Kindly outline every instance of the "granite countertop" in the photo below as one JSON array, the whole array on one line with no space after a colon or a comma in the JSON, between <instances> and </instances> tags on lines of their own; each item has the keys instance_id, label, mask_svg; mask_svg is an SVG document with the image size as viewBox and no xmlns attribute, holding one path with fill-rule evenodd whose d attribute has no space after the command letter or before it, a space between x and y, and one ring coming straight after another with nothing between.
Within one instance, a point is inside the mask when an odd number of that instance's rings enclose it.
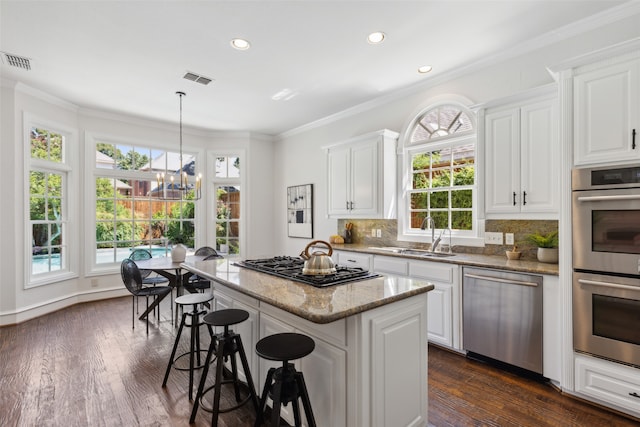
<instances>
[{"instance_id":1,"label":"granite countertop","mask_svg":"<svg viewBox=\"0 0 640 427\"><path fill-rule=\"evenodd\" d=\"M336 250L356 252L387 256L431 261L436 262L451 263L461 265L490 268L520 272L553 275L559 275L558 264L540 263L542 262L527 260L509 260L504 256L454 253L456 255L449 257L427 257L397 253L381 248L377 248L370 246L354 244L332 244L332 248Z\"/></svg>"},{"instance_id":2,"label":"granite countertop","mask_svg":"<svg viewBox=\"0 0 640 427\"><path fill-rule=\"evenodd\" d=\"M385 274L381 277L321 288L316 287L240 267L234 264L232 259L214 259L206 261L186 261L181 267L224 286L299 316L312 322L322 324L331 322L432 290L435 286L428 281Z\"/></svg>"}]
</instances>

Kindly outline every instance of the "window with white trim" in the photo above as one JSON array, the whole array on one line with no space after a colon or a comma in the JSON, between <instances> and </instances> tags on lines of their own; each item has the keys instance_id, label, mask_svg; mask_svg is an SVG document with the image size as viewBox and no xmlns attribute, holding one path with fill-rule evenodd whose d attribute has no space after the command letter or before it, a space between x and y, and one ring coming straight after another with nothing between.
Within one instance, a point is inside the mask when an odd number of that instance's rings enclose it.
<instances>
[{"instance_id":1,"label":"window with white trim","mask_svg":"<svg viewBox=\"0 0 640 427\"><path fill-rule=\"evenodd\" d=\"M454 237L474 237L476 233L476 203L475 152L476 140L473 122L470 115L463 107L452 104L443 104L431 108L417 116L408 132L402 153L403 175L403 195L400 210L402 227L399 232L401 240L417 240L412 237L427 241L431 234L429 222L426 217L432 218L437 230L450 229Z\"/></svg>"},{"instance_id":2,"label":"window with white trim","mask_svg":"<svg viewBox=\"0 0 640 427\"><path fill-rule=\"evenodd\" d=\"M241 167L239 155L219 155L215 157L215 174L214 181L215 203L215 224L216 250L224 254L235 255L240 254L241 250L240 228L241 224Z\"/></svg>"},{"instance_id":3,"label":"window with white trim","mask_svg":"<svg viewBox=\"0 0 640 427\"><path fill-rule=\"evenodd\" d=\"M105 138L92 138L94 143L93 155L95 159L93 171L95 208L94 212L95 240L92 268L107 267L128 257L133 249L140 248L149 249L153 257L168 256L171 248L171 242L180 235L186 246L193 249L195 245L195 206L192 191L188 192L184 198L175 200L166 200L162 189L166 188L165 193L171 191L172 185L162 185L161 176L167 183L172 176L179 180L180 174L185 174L188 187L195 188L195 155L184 153L181 166L178 153L142 145L123 142L115 142Z\"/></svg>"},{"instance_id":4,"label":"window with white trim","mask_svg":"<svg viewBox=\"0 0 640 427\"><path fill-rule=\"evenodd\" d=\"M73 196L77 191L70 180L75 158L71 155L75 141L75 132L53 124L45 124L25 114L25 131L28 154L26 154L28 191L28 204L29 216L27 236L30 242L27 260L27 288L64 280L78 275L74 270L75 263L72 256L70 215Z\"/></svg>"}]
</instances>

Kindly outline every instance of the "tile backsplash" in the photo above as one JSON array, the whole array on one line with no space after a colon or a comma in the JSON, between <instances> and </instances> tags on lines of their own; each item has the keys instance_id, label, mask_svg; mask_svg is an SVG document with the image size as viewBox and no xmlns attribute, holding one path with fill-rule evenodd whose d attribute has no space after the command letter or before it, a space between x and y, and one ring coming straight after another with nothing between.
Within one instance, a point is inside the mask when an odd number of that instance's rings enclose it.
<instances>
[{"instance_id":1,"label":"tile backsplash","mask_svg":"<svg viewBox=\"0 0 640 427\"><path fill-rule=\"evenodd\" d=\"M338 220L338 227L337 234L344 235L346 223L352 223L352 243L374 246L387 246L408 247L424 249L429 249L429 243L407 242L397 241L397 220L348 220ZM527 235L536 232L546 234L558 230L558 220L486 220L485 225L485 232L513 233L515 243L523 254L522 259L536 260L537 247L525 241ZM505 251L511 249L514 245L495 245L491 244L483 247L457 246L453 248L454 252L463 253L471 253L489 255L504 255ZM372 237L371 229L381 230L381 237Z\"/></svg>"}]
</instances>

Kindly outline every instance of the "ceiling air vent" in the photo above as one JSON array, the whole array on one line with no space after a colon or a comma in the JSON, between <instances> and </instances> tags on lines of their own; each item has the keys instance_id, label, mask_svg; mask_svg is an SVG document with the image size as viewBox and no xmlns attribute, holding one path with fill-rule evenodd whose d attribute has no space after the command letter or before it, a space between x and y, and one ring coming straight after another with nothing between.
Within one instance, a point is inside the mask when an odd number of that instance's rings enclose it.
<instances>
[{"instance_id":1,"label":"ceiling air vent","mask_svg":"<svg viewBox=\"0 0 640 427\"><path fill-rule=\"evenodd\" d=\"M30 58L28 58L12 54L6 52L2 52L3 62L8 65L20 68L27 70L31 70L31 62Z\"/></svg>"},{"instance_id":2,"label":"ceiling air vent","mask_svg":"<svg viewBox=\"0 0 640 427\"><path fill-rule=\"evenodd\" d=\"M205 85L207 85L213 81L213 79L191 72L186 72L186 74L182 77L185 79L199 83Z\"/></svg>"}]
</instances>

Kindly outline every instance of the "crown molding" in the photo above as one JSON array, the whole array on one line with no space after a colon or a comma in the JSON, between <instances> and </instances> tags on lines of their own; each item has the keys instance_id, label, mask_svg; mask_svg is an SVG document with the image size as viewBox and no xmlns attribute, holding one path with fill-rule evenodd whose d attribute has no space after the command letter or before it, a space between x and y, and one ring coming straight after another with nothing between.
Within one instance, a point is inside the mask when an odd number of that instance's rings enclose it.
<instances>
[{"instance_id":1,"label":"crown molding","mask_svg":"<svg viewBox=\"0 0 640 427\"><path fill-rule=\"evenodd\" d=\"M476 72L491 65L524 55L561 41L627 18L640 14L640 1L631 0L618 6L551 31L479 60L468 63L422 82L407 86L394 92L357 105L276 135L276 140L281 140L291 136L305 132L351 116L371 110L417 92L426 90L471 73Z\"/></svg>"},{"instance_id":2,"label":"crown molding","mask_svg":"<svg viewBox=\"0 0 640 427\"><path fill-rule=\"evenodd\" d=\"M21 82L16 82L14 89L15 91L31 96L35 98L51 104L55 105L71 112L76 113L79 111L79 107L72 103L63 99L52 95L39 89L37 89Z\"/></svg>"}]
</instances>

